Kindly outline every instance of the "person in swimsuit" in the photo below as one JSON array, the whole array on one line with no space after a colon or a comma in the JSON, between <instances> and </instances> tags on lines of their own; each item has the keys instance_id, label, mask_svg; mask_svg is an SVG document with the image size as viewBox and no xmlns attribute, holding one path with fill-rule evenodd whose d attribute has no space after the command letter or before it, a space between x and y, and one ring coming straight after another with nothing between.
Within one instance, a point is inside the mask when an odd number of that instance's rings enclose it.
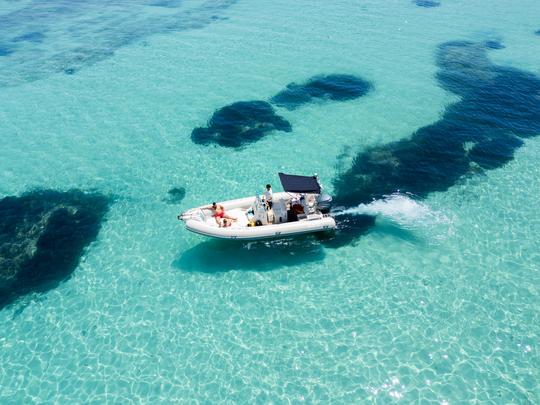
<instances>
[{"instance_id":1,"label":"person in swimsuit","mask_svg":"<svg viewBox=\"0 0 540 405\"><path fill-rule=\"evenodd\" d=\"M213 202L211 206L205 207L205 209L209 209L213 211L212 215L220 228L222 225L221 219L230 219L228 227L232 224L232 221L236 221L237 219L226 214L224 208L221 204L217 204L216 202Z\"/></svg>"}]
</instances>

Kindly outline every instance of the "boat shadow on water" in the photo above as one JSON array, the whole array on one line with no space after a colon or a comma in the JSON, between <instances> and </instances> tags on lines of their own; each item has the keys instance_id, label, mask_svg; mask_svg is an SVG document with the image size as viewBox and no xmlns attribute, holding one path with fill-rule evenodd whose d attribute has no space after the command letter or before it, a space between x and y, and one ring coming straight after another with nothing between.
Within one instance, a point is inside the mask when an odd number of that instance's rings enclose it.
<instances>
[{"instance_id":1,"label":"boat shadow on water","mask_svg":"<svg viewBox=\"0 0 540 405\"><path fill-rule=\"evenodd\" d=\"M300 266L309 262L322 261L326 255L318 237L313 235L292 238L267 241L248 241L212 240L198 244L184 252L172 263L173 267L183 271L210 273L219 273L231 271L257 271L261 272L277 270L287 267Z\"/></svg>"},{"instance_id":2,"label":"boat shadow on water","mask_svg":"<svg viewBox=\"0 0 540 405\"><path fill-rule=\"evenodd\" d=\"M302 236L291 238L262 241L236 241L215 239L200 243L180 254L178 258L172 262L172 266L177 269L188 272L219 273L234 271L255 271L262 272L278 270L288 267L302 266L304 264L314 262L322 262L325 257L325 248L331 248L344 243L344 239L351 238L351 229L355 229L353 234L356 239L359 233L365 235L371 232L389 235L412 244L421 244L425 241L412 231L404 228L390 221L380 221L375 228L375 216L362 215L343 221L336 231ZM352 240L347 242L354 244Z\"/></svg>"}]
</instances>

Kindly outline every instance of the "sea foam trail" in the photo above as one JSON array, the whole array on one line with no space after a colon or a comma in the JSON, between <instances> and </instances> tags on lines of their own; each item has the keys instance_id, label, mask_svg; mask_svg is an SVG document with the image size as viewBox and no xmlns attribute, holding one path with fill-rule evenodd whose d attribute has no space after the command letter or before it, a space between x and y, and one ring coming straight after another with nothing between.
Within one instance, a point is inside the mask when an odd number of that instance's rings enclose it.
<instances>
[{"instance_id":1,"label":"sea foam trail","mask_svg":"<svg viewBox=\"0 0 540 405\"><path fill-rule=\"evenodd\" d=\"M418 201L405 194L395 193L381 199L375 200L367 204L361 204L356 207L347 209L334 211L333 214L336 218L343 215L365 215L382 216L404 226L413 226L446 223L450 223L449 218L443 214L430 208L427 204Z\"/></svg>"}]
</instances>

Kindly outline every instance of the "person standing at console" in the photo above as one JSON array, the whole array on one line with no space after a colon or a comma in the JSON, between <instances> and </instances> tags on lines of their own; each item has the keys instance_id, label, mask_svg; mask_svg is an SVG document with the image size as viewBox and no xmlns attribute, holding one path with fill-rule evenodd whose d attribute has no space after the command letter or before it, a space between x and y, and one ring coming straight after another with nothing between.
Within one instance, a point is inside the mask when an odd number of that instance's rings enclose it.
<instances>
[{"instance_id":1,"label":"person standing at console","mask_svg":"<svg viewBox=\"0 0 540 405\"><path fill-rule=\"evenodd\" d=\"M270 184L267 184L266 186L266 190L264 193L265 199L269 209L273 208L272 207L272 202L273 194L272 189Z\"/></svg>"}]
</instances>

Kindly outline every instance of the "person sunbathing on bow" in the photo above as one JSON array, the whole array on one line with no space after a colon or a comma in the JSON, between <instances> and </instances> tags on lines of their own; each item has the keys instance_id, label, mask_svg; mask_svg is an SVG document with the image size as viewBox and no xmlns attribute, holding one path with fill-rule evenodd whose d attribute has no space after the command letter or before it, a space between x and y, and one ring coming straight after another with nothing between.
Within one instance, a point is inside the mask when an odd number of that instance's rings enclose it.
<instances>
[{"instance_id":1,"label":"person sunbathing on bow","mask_svg":"<svg viewBox=\"0 0 540 405\"><path fill-rule=\"evenodd\" d=\"M236 221L237 219L226 214L223 205L213 202L211 206L205 207L205 209L209 209L212 210L212 215L214 218L219 227L223 226L222 225L221 219L229 219L232 221Z\"/></svg>"}]
</instances>

